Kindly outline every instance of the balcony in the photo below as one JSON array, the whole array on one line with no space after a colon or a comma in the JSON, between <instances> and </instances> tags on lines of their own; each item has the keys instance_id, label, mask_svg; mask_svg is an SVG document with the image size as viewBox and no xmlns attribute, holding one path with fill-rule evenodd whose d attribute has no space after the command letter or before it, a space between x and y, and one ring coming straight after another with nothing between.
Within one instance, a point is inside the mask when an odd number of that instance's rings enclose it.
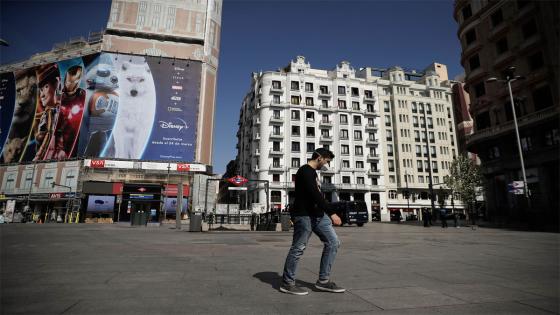
<instances>
[{"instance_id":1,"label":"balcony","mask_svg":"<svg viewBox=\"0 0 560 315\"><path fill-rule=\"evenodd\" d=\"M330 92L328 91L320 90L318 94L318 97L321 98L326 99L330 99L332 97Z\"/></svg>"},{"instance_id":2,"label":"balcony","mask_svg":"<svg viewBox=\"0 0 560 315\"><path fill-rule=\"evenodd\" d=\"M271 148L269 151L269 155L282 155L284 154L282 149L277 149Z\"/></svg>"},{"instance_id":3,"label":"balcony","mask_svg":"<svg viewBox=\"0 0 560 315\"><path fill-rule=\"evenodd\" d=\"M269 138L272 139L283 139L284 137L283 133L282 132L278 133L271 132Z\"/></svg>"},{"instance_id":4,"label":"balcony","mask_svg":"<svg viewBox=\"0 0 560 315\"><path fill-rule=\"evenodd\" d=\"M258 118L255 118L254 123L254 125L260 125L261 123L260 117L256 117Z\"/></svg>"},{"instance_id":5,"label":"balcony","mask_svg":"<svg viewBox=\"0 0 560 315\"><path fill-rule=\"evenodd\" d=\"M275 108L283 108L287 107L287 104L281 102L279 103L270 102L268 105L270 106L268 107Z\"/></svg>"},{"instance_id":6,"label":"balcony","mask_svg":"<svg viewBox=\"0 0 560 315\"><path fill-rule=\"evenodd\" d=\"M284 121L283 117L271 117L269 121L271 123L276 123L283 124L284 122Z\"/></svg>"},{"instance_id":7,"label":"balcony","mask_svg":"<svg viewBox=\"0 0 560 315\"><path fill-rule=\"evenodd\" d=\"M283 165L279 165L281 164L277 165L272 165L269 167L269 171L276 172L283 172L284 170L284 169Z\"/></svg>"},{"instance_id":8,"label":"balcony","mask_svg":"<svg viewBox=\"0 0 560 315\"><path fill-rule=\"evenodd\" d=\"M258 149L256 149L254 155L256 156L260 156L260 150Z\"/></svg>"},{"instance_id":9,"label":"balcony","mask_svg":"<svg viewBox=\"0 0 560 315\"><path fill-rule=\"evenodd\" d=\"M253 141L259 141L261 138L259 133L255 134L255 135L253 139Z\"/></svg>"},{"instance_id":10,"label":"balcony","mask_svg":"<svg viewBox=\"0 0 560 315\"><path fill-rule=\"evenodd\" d=\"M332 142L333 140L331 135L321 135L320 140L322 142Z\"/></svg>"},{"instance_id":11,"label":"balcony","mask_svg":"<svg viewBox=\"0 0 560 315\"><path fill-rule=\"evenodd\" d=\"M375 103L376 101L373 95L365 95L363 99L363 102L366 103Z\"/></svg>"},{"instance_id":12,"label":"balcony","mask_svg":"<svg viewBox=\"0 0 560 315\"><path fill-rule=\"evenodd\" d=\"M374 124L366 124L365 126L365 130L376 130L379 128Z\"/></svg>"},{"instance_id":13,"label":"balcony","mask_svg":"<svg viewBox=\"0 0 560 315\"><path fill-rule=\"evenodd\" d=\"M368 154L367 156L367 160L370 161L378 161L380 158L378 154Z\"/></svg>"},{"instance_id":14,"label":"balcony","mask_svg":"<svg viewBox=\"0 0 560 315\"><path fill-rule=\"evenodd\" d=\"M331 121L324 120L320 120L319 125L319 126L323 126L332 127L333 125Z\"/></svg>"},{"instance_id":15,"label":"balcony","mask_svg":"<svg viewBox=\"0 0 560 315\"><path fill-rule=\"evenodd\" d=\"M367 138L366 143L366 145L378 145L379 143L378 139Z\"/></svg>"},{"instance_id":16,"label":"balcony","mask_svg":"<svg viewBox=\"0 0 560 315\"><path fill-rule=\"evenodd\" d=\"M379 170L377 169L370 169L367 171L367 175L370 176L380 176L381 174Z\"/></svg>"},{"instance_id":17,"label":"balcony","mask_svg":"<svg viewBox=\"0 0 560 315\"><path fill-rule=\"evenodd\" d=\"M324 191L335 191L336 189L336 188L335 184L331 183L321 183L321 190Z\"/></svg>"},{"instance_id":18,"label":"balcony","mask_svg":"<svg viewBox=\"0 0 560 315\"><path fill-rule=\"evenodd\" d=\"M283 88L280 86L272 86L270 89L270 93L273 94L283 94L284 92Z\"/></svg>"},{"instance_id":19,"label":"balcony","mask_svg":"<svg viewBox=\"0 0 560 315\"><path fill-rule=\"evenodd\" d=\"M333 112L335 109L332 107L326 107L322 106L318 108L318 111L329 112Z\"/></svg>"}]
</instances>

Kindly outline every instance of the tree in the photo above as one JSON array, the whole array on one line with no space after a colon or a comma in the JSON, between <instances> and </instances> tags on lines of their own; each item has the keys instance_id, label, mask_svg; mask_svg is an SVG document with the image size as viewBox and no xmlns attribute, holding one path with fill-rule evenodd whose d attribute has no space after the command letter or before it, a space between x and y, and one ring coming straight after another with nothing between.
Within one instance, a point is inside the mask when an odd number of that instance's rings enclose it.
<instances>
[{"instance_id":1,"label":"tree","mask_svg":"<svg viewBox=\"0 0 560 315\"><path fill-rule=\"evenodd\" d=\"M471 159L470 159L465 155L461 155L454 159L450 166L449 175L444 178L444 184L454 192L458 193L460 197L467 206L467 211L472 223L475 224L475 209L477 188L483 185L483 178L479 166Z\"/></svg>"}]
</instances>

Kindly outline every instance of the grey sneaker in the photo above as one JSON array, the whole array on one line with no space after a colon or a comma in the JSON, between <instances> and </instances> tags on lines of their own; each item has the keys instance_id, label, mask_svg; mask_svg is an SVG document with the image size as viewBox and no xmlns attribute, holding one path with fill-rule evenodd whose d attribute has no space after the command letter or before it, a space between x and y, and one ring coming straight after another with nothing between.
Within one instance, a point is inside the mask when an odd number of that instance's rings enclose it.
<instances>
[{"instance_id":1,"label":"grey sneaker","mask_svg":"<svg viewBox=\"0 0 560 315\"><path fill-rule=\"evenodd\" d=\"M309 292L303 288L301 287L299 287L294 284L290 284L282 283L279 290L284 293L286 293L296 295L307 295Z\"/></svg>"},{"instance_id":2,"label":"grey sneaker","mask_svg":"<svg viewBox=\"0 0 560 315\"><path fill-rule=\"evenodd\" d=\"M318 281L317 281L315 285L316 288L322 291L324 291L336 293L342 293L346 291L346 289L338 286L333 282L330 281L326 283L322 283Z\"/></svg>"}]
</instances>

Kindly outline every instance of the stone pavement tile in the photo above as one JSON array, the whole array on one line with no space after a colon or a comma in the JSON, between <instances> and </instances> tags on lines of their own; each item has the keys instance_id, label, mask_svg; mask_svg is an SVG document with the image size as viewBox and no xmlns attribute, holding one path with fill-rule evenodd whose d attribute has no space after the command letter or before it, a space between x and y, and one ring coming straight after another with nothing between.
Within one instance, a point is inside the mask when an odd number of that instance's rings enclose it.
<instances>
[{"instance_id":1,"label":"stone pavement tile","mask_svg":"<svg viewBox=\"0 0 560 315\"><path fill-rule=\"evenodd\" d=\"M529 284L519 281L508 281L495 284L503 287L510 288L529 293L537 295L544 297L553 298L560 298L560 281L552 279L549 279L535 284L536 283Z\"/></svg>"},{"instance_id":2,"label":"stone pavement tile","mask_svg":"<svg viewBox=\"0 0 560 315\"><path fill-rule=\"evenodd\" d=\"M352 293L357 295L379 307L385 310L390 309L413 308L446 305L463 304L467 302L435 291L434 291L419 287L400 287L398 288L385 288L375 289L353 290Z\"/></svg>"},{"instance_id":3,"label":"stone pavement tile","mask_svg":"<svg viewBox=\"0 0 560 315\"><path fill-rule=\"evenodd\" d=\"M358 296L350 292L342 293L338 293L316 292L314 291L305 296L294 296L286 294L279 295L279 299L274 299L273 305L283 314L327 314L341 312L365 312L369 314L376 313L382 313L381 309Z\"/></svg>"},{"instance_id":4,"label":"stone pavement tile","mask_svg":"<svg viewBox=\"0 0 560 315\"><path fill-rule=\"evenodd\" d=\"M466 304L445 306L429 307L402 309L385 310L381 313L384 315L425 315L442 314L465 315L543 315L547 314L550 315L550 312L540 310L528 305L524 305L514 302L498 302L496 303ZM339 313L333 313L337 315L365 315L370 313L368 312L343 312Z\"/></svg>"},{"instance_id":5,"label":"stone pavement tile","mask_svg":"<svg viewBox=\"0 0 560 315\"><path fill-rule=\"evenodd\" d=\"M70 308L80 300L60 296L56 299L47 300L40 296L26 296L19 299L2 298L2 302L0 310L2 314L39 314L43 315L50 314L61 314L66 310Z\"/></svg>"},{"instance_id":6,"label":"stone pavement tile","mask_svg":"<svg viewBox=\"0 0 560 315\"><path fill-rule=\"evenodd\" d=\"M451 284L456 283L466 284L477 283L499 283L507 281L507 279L490 275L474 270L465 269L465 270L458 269L456 270L448 271L432 272L418 271L418 274L425 276L425 277L440 281L443 283Z\"/></svg>"},{"instance_id":7,"label":"stone pavement tile","mask_svg":"<svg viewBox=\"0 0 560 315\"><path fill-rule=\"evenodd\" d=\"M147 283L159 282L178 281L184 277L185 271L152 271L140 272L119 272L114 275L107 280L107 283L111 284L114 283L119 283L134 282L138 283L142 282Z\"/></svg>"},{"instance_id":8,"label":"stone pavement tile","mask_svg":"<svg viewBox=\"0 0 560 315\"><path fill-rule=\"evenodd\" d=\"M533 300L524 300L518 301L518 303L532 306L540 310L543 310L551 312L555 314L560 314L560 297L557 296L556 298L537 299Z\"/></svg>"},{"instance_id":9,"label":"stone pavement tile","mask_svg":"<svg viewBox=\"0 0 560 315\"><path fill-rule=\"evenodd\" d=\"M333 278L342 285L347 288L355 290L360 289L369 289L395 287L413 287L417 286L421 287L430 284L436 287L442 284L442 281L435 280L413 272L397 272L389 274L381 274L373 272L365 273L354 270L349 270L346 272L340 272L333 275Z\"/></svg>"},{"instance_id":10,"label":"stone pavement tile","mask_svg":"<svg viewBox=\"0 0 560 315\"><path fill-rule=\"evenodd\" d=\"M489 284L484 284L480 283L478 284L465 284L445 285L438 288L431 288L435 291L472 303L500 302L503 301L516 301L528 299L538 299L543 297L517 290Z\"/></svg>"}]
</instances>

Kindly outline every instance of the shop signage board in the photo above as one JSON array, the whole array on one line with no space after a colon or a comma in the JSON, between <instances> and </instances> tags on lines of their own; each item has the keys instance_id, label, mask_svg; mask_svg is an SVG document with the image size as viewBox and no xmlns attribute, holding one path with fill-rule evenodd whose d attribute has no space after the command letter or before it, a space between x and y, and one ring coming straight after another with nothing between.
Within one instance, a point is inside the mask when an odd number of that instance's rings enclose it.
<instances>
[{"instance_id":1,"label":"shop signage board","mask_svg":"<svg viewBox=\"0 0 560 315\"><path fill-rule=\"evenodd\" d=\"M247 187L228 187L228 190L240 190L244 191L242 190L247 190Z\"/></svg>"}]
</instances>

